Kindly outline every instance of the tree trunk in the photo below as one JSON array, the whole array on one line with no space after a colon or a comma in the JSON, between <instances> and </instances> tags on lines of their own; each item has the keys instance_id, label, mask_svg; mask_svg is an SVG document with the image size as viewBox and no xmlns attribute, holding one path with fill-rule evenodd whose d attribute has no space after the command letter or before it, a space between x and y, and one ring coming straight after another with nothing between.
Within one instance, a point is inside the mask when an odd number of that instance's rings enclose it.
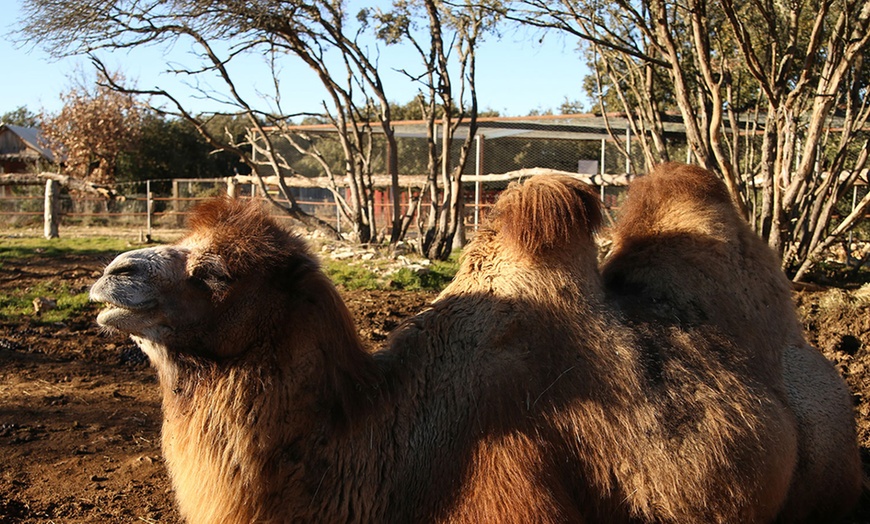
<instances>
[{"instance_id":1,"label":"tree trunk","mask_svg":"<svg viewBox=\"0 0 870 524\"><path fill-rule=\"evenodd\" d=\"M456 250L464 248L467 242L465 227L465 197L460 183L457 198L455 221L456 220L455 232L453 236L452 249Z\"/></svg>"},{"instance_id":2,"label":"tree trunk","mask_svg":"<svg viewBox=\"0 0 870 524\"><path fill-rule=\"evenodd\" d=\"M395 137L391 132L386 134L386 152L387 170L391 180L392 225L391 229L390 244L394 245L402 239L403 235L403 216L401 210L401 188L399 184L399 176L397 142Z\"/></svg>"}]
</instances>

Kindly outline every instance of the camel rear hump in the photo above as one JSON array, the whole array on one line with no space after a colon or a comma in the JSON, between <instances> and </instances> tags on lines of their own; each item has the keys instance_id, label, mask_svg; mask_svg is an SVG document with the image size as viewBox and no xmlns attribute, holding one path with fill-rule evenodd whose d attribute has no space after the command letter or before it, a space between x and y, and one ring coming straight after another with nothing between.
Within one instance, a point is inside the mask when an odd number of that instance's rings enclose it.
<instances>
[{"instance_id":1,"label":"camel rear hump","mask_svg":"<svg viewBox=\"0 0 870 524\"><path fill-rule=\"evenodd\" d=\"M800 337L801 330L794 313L789 282L781 270L776 256L740 216L723 182L713 173L699 167L667 162L658 166L646 176L633 181L613 234L613 248L601 270L608 289L617 294L644 299L669 308L668 314L687 324L710 323L739 338L741 346L769 355L767 362L770 373L778 375L781 346L769 347L765 340Z\"/></svg>"},{"instance_id":2,"label":"camel rear hump","mask_svg":"<svg viewBox=\"0 0 870 524\"><path fill-rule=\"evenodd\" d=\"M848 388L831 364L805 341L791 295L791 286L776 255L740 216L723 182L713 173L700 167L674 163L660 164L646 176L633 181L613 236L613 250L601 269L606 289L635 318L671 318L683 327L711 326L735 342L734 349L745 363L745 372L775 392L774 401L783 405L797 435L798 457L789 492L778 518L785 522L827 520L846 513L855 503L860 491L860 463Z\"/></svg>"}]
</instances>

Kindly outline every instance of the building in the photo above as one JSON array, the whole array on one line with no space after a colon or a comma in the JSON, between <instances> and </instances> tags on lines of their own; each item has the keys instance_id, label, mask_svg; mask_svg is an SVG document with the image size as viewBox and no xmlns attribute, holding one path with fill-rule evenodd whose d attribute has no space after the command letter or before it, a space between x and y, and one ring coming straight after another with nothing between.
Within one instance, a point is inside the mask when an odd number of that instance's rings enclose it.
<instances>
[{"instance_id":1,"label":"building","mask_svg":"<svg viewBox=\"0 0 870 524\"><path fill-rule=\"evenodd\" d=\"M55 158L51 151L42 144L41 134L39 129L9 124L0 124L0 173L21 173L44 168L45 164L55 163Z\"/></svg>"}]
</instances>

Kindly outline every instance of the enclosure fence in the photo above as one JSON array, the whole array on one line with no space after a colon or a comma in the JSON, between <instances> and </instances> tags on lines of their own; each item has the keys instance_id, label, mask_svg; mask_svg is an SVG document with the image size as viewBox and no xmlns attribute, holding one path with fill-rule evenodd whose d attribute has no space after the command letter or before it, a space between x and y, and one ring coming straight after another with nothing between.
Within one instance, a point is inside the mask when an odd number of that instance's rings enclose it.
<instances>
[{"instance_id":1,"label":"enclosure fence","mask_svg":"<svg viewBox=\"0 0 870 524\"><path fill-rule=\"evenodd\" d=\"M231 184L234 195L241 198L265 199L261 186L250 177L239 177L235 179L160 179L117 185L117 191L123 196L112 201L95 196L65 192L59 193L56 211L60 221L61 235L64 227L110 227L137 230L148 236L160 231L184 228L188 216L196 205L213 197L229 194ZM0 219L6 228L28 228L41 227L44 220L45 200L44 188L39 186L0 186ZM513 177L490 177L478 180L473 179L463 184L463 194L465 201L465 226L468 233L477 229L484 220L500 192L507 187ZM342 217L331 191L315 187L291 187L290 192L303 211L335 227L340 233L351 231L351 226ZM383 233L391 226L393 207L392 188L377 188L373 194L376 227ZM605 203L613 209L617 206L623 191L622 187L601 184L598 189ZM411 183L400 189L400 206L403 214L407 211L410 200L418 196L419 189ZM276 219L289 224L293 219L276 206L265 206ZM287 203L274 185L267 185L270 198L281 204ZM425 217L430 205L425 196L419 212ZM413 226L408 233L413 237L420 232Z\"/></svg>"},{"instance_id":2,"label":"enclosure fence","mask_svg":"<svg viewBox=\"0 0 870 524\"><path fill-rule=\"evenodd\" d=\"M463 171L462 198L464 202L466 232L472 232L482 224L497 197L513 180L534 174L536 169L549 169L572 174L593 185L600 196L605 212L605 224L615 219L626 193L625 185L644 168L644 156L637 137L632 135L625 121L611 118L609 131L600 116L501 120L481 122ZM266 196L257 180L242 176L214 179L155 177L151 180L119 183L114 188L123 198L108 200L65 191L60 193L56 211L60 218L60 235L67 226L133 228L149 235L154 231L183 228L190 210L202 200L229 193L228 183L233 185L232 192L243 198L262 198ZM341 215L333 194L326 187L324 163L335 173L342 173L346 162L342 148L328 126L298 126L298 140L304 140L324 155L319 161L302 154L287 141L276 138L274 142L277 152L307 184L290 184L293 197L303 210L331 225L341 232L350 232L351 226ZM411 201L418 196L428 169L428 144L421 122L407 122L396 127L401 213L405 213ZM5 227L37 227L42 224L45 207L44 189L37 186L0 186L0 220ZM385 143L382 136L373 136L368 168L378 180L373 185L374 220L378 236L383 239L393 217L393 187L386 175ZM679 121L667 121L664 136L671 160L693 160ZM847 213L868 192L866 167L860 182L838 206L837 214ZM760 134L739 135L746 157L742 162L752 165L762 146ZM460 132L450 146L451 165L457 165L463 140ZM424 224L432 206L424 199L414 219L415 224ZM748 202L760 202L760 184L746 183L756 194L747 194ZM283 202L275 184L266 185L270 198ZM278 220L290 222L290 218L274 206L268 207ZM858 147L848 153L850 166L862 154ZM419 235L419 227L409 228L409 236ZM866 227L856 234L867 237Z\"/></svg>"}]
</instances>

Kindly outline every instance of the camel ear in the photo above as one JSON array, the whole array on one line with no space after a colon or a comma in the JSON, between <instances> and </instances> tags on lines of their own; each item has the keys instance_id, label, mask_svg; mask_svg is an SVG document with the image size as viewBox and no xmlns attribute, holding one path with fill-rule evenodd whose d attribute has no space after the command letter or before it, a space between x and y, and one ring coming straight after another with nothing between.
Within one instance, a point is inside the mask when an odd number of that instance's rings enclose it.
<instances>
[{"instance_id":1,"label":"camel ear","mask_svg":"<svg viewBox=\"0 0 870 524\"><path fill-rule=\"evenodd\" d=\"M494 209L493 226L516 248L534 255L543 254L552 250L563 250L577 244L588 245L592 240L593 233L602 223L599 199L591 187L580 181L567 176L550 176L542 175L526 181L523 185L513 184L502 194Z\"/></svg>"}]
</instances>

